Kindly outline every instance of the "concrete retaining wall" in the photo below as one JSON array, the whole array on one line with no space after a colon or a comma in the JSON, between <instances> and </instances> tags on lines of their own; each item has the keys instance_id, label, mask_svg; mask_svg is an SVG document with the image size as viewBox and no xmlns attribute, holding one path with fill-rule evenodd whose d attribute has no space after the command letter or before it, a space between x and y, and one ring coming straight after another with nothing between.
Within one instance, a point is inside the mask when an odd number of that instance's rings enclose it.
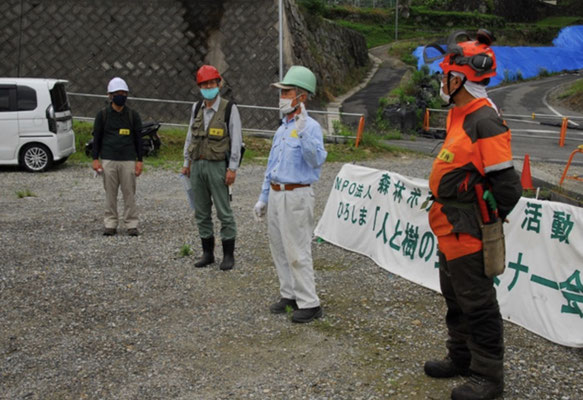
<instances>
[{"instance_id":1,"label":"concrete retaining wall","mask_svg":"<svg viewBox=\"0 0 583 400\"><path fill-rule=\"evenodd\" d=\"M120 76L127 80L132 96L139 97L195 101L199 96L195 80L195 70L204 63L210 63L218 67L225 80L223 95L241 104L277 106L277 92L269 88L269 84L279 79L278 33L278 0L124 0L5 0L0 3L0 17L4 23L0 25L0 76L50 77L67 79L69 92L105 94L107 82L114 76ZM285 69L295 63L302 63L315 71L318 77L320 100L329 97L328 92L368 62L365 40L361 35L324 21L316 24L305 20L293 0L285 0L286 40ZM168 122L184 122L189 117L189 105L170 105L157 103L133 102L144 118ZM274 128L277 124L278 112L253 111L241 109L244 126L252 128ZM104 100L70 96L74 115L93 117L104 104Z\"/></svg>"}]
</instances>

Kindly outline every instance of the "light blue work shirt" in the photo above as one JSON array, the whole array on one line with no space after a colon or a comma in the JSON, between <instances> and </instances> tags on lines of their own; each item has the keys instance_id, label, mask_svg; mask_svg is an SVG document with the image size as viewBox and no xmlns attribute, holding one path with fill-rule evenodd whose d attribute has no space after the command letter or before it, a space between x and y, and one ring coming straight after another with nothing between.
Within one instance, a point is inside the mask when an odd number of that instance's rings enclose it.
<instances>
[{"instance_id":1,"label":"light blue work shirt","mask_svg":"<svg viewBox=\"0 0 583 400\"><path fill-rule=\"evenodd\" d=\"M312 184L319 179L322 166L327 156L323 143L323 136L319 123L308 115L303 132L297 132L295 117L288 121L286 116L274 136L261 193L259 197L260 201L267 203L270 189L270 183L289 184Z\"/></svg>"}]
</instances>

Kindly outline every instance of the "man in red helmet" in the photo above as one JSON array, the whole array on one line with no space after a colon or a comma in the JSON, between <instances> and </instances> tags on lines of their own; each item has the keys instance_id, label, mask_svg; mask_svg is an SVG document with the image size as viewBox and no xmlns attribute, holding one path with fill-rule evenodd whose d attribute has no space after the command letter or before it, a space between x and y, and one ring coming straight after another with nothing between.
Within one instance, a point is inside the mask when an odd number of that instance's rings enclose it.
<instances>
[{"instance_id":1,"label":"man in red helmet","mask_svg":"<svg viewBox=\"0 0 583 400\"><path fill-rule=\"evenodd\" d=\"M203 65L197 72L196 78L203 100L194 104L184 148L184 163L181 173L190 177L194 195L195 217L202 243L203 253L202 257L194 266L200 268L214 263L214 249L215 243L211 209L213 203L221 223L221 236L223 248L223 259L220 266L220 270L231 270L234 266L234 253L236 233L236 225L230 204L229 186L235 182L236 172L240 163L242 138L240 116L235 104L220 97L219 90L222 79L217 69L209 65Z\"/></svg>"},{"instance_id":2,"label":"man in red helmet","mask_svg":"<svg viewBox=\"0 0 583 400\"><path fill-rule=\"evenodd\" d=\"M493 205L487 212L499 227L521 197L522 189L519 178L513 167L510 130L500 118L494 105L488 98L485 89L490 77L496 74L496 59L490 46L492 35L480 29L477 40L459 43L455 40L451 40L440 65L444 73L441 90L443 99L454 105L447 117L447 133L443 146L434 162L429 180L430 188L435 200L429 212L429 223L439 242L440 285L447 307L446 323L449 337L446 343L448 353L445 359L426 361L424 368L426 375L437 378L448 378L460 375L469 377L467 382L453 389L451 399L495 399L503 393L503 326L493 282L493 275L485 272L484 248L482 244L482 227L484 220L478 210L477 204L485 205L476 193L485 188L495 198L496 210Z\"/></svg>"}]
</instances>

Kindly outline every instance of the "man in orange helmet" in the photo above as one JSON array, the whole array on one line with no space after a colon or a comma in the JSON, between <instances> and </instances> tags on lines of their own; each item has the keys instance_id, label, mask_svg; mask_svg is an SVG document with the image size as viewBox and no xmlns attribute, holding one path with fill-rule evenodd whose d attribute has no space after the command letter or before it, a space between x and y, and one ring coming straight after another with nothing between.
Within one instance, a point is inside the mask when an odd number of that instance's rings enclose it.
<instances>
[{"instance_id":1,"label":"man in orange helmet","mask_svg":"<svg viewBox=\"0 0 583 400\"><path fill-rule=\"evenodd\" d=\"M194 195L195 217L202 243L203 253L202 257L194 266L200 268L214 263L214 249L215 243L211 209L213 203L221 223L221 236L223 248L223 259L220 266L220 270L231 270L234 266L234 253L236 233L236 224L230 204L229 186L235 182L236 172L240 163L242 139L240 115L235 104L220 97L219 90L222 79L217 69L210 65L203 65L197 72L196 78L203 100L194 104L184 148L184 163L181 173L190 177Z\"/></svg>"},{"instance_id":2,"label":"man in orange helmet","mask_svg":"<svg viewBox=\"0 0 583 400\"><path fill-rule=\"evenodd\" d=\"M448 113L445 141L433 165L429 181L430 188L435 200L429 212L429 223L439 242L440 285L447 307L446 323L449 337L446 343L448 353L445 359L426 361L424 368L426 375L437 378L448 378L460 375L469 377L468 381L452 390L452 399L494 399L501 395L504 387L503 370L503 325L493 282L493 275L484 271L485 261L482 240L483 219L476 205L482 202L481 187L485 188L497 203L486 212L500 225L521 197L522 189L519 178L513 167L511 148L511 132L500 117L494 105L487 97L486 88L490 78L496 75L496 58L490 46L493 36L485 30L479 30L476 41L457 42L458 33L451 37L441 67L444 72L441 91L442 98L454 106Z\"/></svg>"}]
</instances>

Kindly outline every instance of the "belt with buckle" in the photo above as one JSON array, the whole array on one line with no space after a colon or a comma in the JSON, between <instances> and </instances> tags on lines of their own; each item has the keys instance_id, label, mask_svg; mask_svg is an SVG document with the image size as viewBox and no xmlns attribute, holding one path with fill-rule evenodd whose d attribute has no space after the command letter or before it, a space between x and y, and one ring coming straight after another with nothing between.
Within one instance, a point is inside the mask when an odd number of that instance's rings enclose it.
<instances>
[{"instance_id":1,"label":"belt with buckle","mask_svg":"<svg viewBox=\"0 0 583 400\"><path fill-rule=\"evenodd\" d=\"M289 191L293 190L297 188L308 187L311 185L309 184L281 184L271 183L271 188L275 191Z\"/></svg>"}]
</instances>

